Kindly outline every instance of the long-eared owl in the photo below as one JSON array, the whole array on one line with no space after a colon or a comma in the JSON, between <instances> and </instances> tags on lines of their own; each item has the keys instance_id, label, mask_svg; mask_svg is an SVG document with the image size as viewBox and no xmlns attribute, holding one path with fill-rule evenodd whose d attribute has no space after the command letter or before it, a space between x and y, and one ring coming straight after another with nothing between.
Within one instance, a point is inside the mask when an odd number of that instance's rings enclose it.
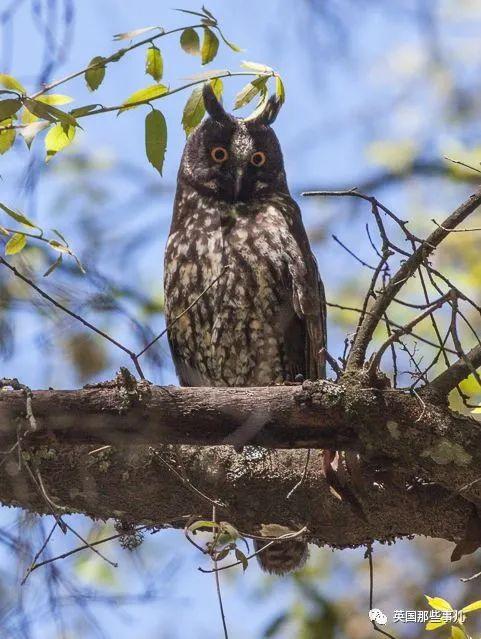
<instances>
[{"instance_id":1,"label":"long-eared owl","mask_svg":"<svg viewBox=\"0 0 481 639\"><path fill-rule=\"evenodd\" d=\"M325 375L322 353L326 338L324 293L299 210L288 189L280 145L272 127L281 103L273 96L258 116L240 120L227 113L206 82L203 95L208 117L188 137L179 170L173 217L165 255L165 308L170 348L181 384L187 386L262 386L294 380L298 377L317 379ZM302 565L307 556L306 543L297 539L274 543L258 556L263 569L281 574Z\"/></svg>"}]
</instances>

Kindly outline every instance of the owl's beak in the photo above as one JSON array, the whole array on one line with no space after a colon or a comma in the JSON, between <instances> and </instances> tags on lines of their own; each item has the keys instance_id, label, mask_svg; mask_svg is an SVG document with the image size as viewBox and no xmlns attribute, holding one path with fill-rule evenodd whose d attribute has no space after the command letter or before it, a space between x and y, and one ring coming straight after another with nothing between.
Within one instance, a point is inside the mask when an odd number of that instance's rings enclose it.
<instances>
[{"instance_id":1,"label":"owl's beak","mask_svg":"<svg viewBox=\"0 0 481 639\"><path fill-rule=\"evenodd\" d=\"M243 169L239 167L236 170L234 188L234 196L236 200L241 192L244 173Z\"/></svg>"}]
</instances>

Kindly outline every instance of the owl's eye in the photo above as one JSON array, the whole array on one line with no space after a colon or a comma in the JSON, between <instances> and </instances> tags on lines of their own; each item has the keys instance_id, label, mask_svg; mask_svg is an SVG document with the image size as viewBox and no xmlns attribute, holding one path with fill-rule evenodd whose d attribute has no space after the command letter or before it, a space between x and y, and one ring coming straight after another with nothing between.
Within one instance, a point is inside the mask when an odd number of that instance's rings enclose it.
<instances>
[{"instance_id":1,"label":"owl's eye","mask_svg":"<svg viewBox=\"0 0 481 639\"><path fill-rule=\"evenodd\" d=\"M218 146L211 149L211 156L214 161L219 164L225 162L228 158L228 153L227 151L224 147Z\"/></svg>"},{"instance_id":2,"label":"owl's eye","mask_svg":"<svg viewBox=\"0 0 481 639\"><path fill-rule=\"evenodd\" d=\"M253 165L257 167L264 165L266 161L266 157L265 153L261 151L256 151L258 152L253 153L250 160Z\"/></svg>"}]
</instances>

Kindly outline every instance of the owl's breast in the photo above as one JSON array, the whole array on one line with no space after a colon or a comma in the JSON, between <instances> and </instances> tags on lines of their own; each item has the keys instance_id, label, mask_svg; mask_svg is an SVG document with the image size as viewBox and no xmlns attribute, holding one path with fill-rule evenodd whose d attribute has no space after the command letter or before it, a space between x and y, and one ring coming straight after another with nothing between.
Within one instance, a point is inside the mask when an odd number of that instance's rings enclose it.
<instances>
[{"instance_id":1,"label":"owl's breast","mask_svg":"<svg viewBox=\"0 0 481 639\"><path fill-rule=\"evenodd\" d=\"M279 210L273 205L260 206L256 209L226 205L213 211L208 219L202 218L198 210L193 212L182 228L176 227L170 235L166 251L165 270L165 293L167 323L171 322L193 304L192 308L173 324L168 336L175 345L185 366L195 369L195 379L204 384L227 385L263 385L282 380L285 376L284 347L283 343L285 330L293 316L292 295L288 285L289 261L299 250L289 231L288 224Z\"/></svg>"}]
</instances>

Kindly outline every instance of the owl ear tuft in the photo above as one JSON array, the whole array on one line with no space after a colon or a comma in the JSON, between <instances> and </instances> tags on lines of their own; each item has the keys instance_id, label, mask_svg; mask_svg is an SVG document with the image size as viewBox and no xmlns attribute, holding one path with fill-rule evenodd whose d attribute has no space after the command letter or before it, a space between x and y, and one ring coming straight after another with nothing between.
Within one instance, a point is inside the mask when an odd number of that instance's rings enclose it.
<instances>
[{"instance_id":1,"label":"owl ear tuft","mask_svg":"<svg viewBox=\"0 0 481 639\"><path fill-rule=\"evenodd\" d=\"M282 105L282 101L275 95L274 95L269 98L261 112L251 121L255 122L256 124L271 125L275 121Z\"/></svg>"},{"instance_id":2,"label":"owl ear tuft","mask_svg":"<svg viewBox=\"0 0 481 639\"><path fill-rule=\"evenodd\" d=\"M203 97L204 105L208 114L216 121L221 122L225 122L230 120L230 116L226 112L218 99L215 94L210 83L211 82L206 82L203 87Z\"/></svg>"}]
</instances>

